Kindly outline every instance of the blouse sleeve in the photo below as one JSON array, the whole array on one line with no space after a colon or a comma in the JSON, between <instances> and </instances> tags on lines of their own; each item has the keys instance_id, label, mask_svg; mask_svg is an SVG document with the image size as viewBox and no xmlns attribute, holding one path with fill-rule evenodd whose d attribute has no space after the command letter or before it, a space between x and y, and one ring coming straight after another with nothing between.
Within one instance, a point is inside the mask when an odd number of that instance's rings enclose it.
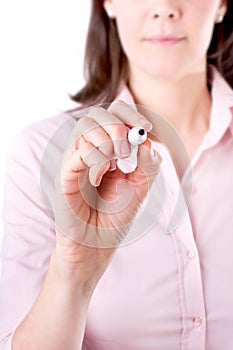
<instances>
[{"instance_id":1,"label":"blouse sleeve","mask_svg":"<svg viewBox=\"0 0 233 350\"><path fill-rule=\"evenodd\" d=\"M41 195L40 184L40 158L39 154L42 150L38 143L39 139L33 139L33 145L29 138L30 130L26 128L16 136L11 148L6 168L6 174L4 198L3 210L2 214L4 226L4 231L1 249L1 257L2 267L0 285L0 350L10 350L12 337L15 330L28 313L38 296L42 286L48 267L50 256L55 246L56 241L55 236L54 226L45 209Z\"/></svg>"}]
</instances>

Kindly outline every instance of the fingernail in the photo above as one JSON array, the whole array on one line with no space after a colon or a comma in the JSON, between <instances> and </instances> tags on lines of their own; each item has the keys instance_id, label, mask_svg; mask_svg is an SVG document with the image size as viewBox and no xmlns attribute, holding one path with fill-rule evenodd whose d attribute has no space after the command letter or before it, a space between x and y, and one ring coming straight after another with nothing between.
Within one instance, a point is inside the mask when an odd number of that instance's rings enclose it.
<instances>
[{"instance_id":1,"label":"fingernail","mask_svg":"<svg viewBox=\"0 0 233 350\"><path fill-rule=\"evenodd\" d=\"M110 164L109 171L113 171L116 170L116 161L117 160L114 159L110 160Z\"/></svg>"},{"instance_id":2,"label":"fingernail","mask_svg":"<svg viewBox=\"0 0 233 350\"><path fill-rule=\"evenodd\" d=\"M125 101L118 99L113 102L116 102L123 103L121 102L125 103Z\"/></svg>"},{"instance_id":3,"label":"fingernail","mask_svg":"<svg viewBox=\"0 0 233 350\"><path fill-rule=\"evenodd\" d=\"M123 157L129 156L131 152L131 148L128 142L129 141L123 140L120 145L120 155Z\"/></svg>"},{"instance_id":4,"label":"fingernail","mask_svg":"<svg viewBox=\"0 0 233 350\"><path fill-rule=\"evenodd\" d=\"M94 186L97 187L99 186L101 181L102 177L98 177L100 178L96 178Z\"/></svg>"},{"instance_id":5,"label":"fingernail","mask_svg":"<svg viewBox=\"0 0 233 350\"><path fill-rule=\"evenodd\" d=\"M147 132L148 130L148 132L152 130L153 126L150 122L146 121L144 120L146 119L143 119L139 120L140 125L139 123L139 125L143 127Z\"/></svg>"}]
</instances>

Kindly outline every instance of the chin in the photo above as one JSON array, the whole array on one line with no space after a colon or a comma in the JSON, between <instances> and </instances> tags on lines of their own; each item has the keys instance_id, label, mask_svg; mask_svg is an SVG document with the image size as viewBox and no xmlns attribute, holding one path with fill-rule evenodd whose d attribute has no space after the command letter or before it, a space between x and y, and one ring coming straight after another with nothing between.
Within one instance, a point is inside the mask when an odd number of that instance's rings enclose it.
<instances>
[{"instance_id":1,"label":"chin","mask_svg":"<svg viewBox=\"0 0 233 350\"><path fill-rule=\"evenodd\" d=\"M135 62L138 67L141 67L142 70L146 71L151 75L155 75L162 78L163 77L171 77L182 71L184 66L186 66L184 58L180 55L173 55L168 53L165 55L141 55L140 60L136 60L139 62Z\"/></svg>"},{"instance_id":2,"label":"chin","mask_svg":"<svg viewBox=\"0 0 233 350\"><path fill-rule=\"evenodd\" d=\"M148 70L148 68L146 71L144 70L145 73L155 79L164 80L176 80L180 78L183 74L185 72L181 69L177 68L177 66L175 67L162 67L158 69L155 68L153 69Z\"/></svg>"}]
</instances>

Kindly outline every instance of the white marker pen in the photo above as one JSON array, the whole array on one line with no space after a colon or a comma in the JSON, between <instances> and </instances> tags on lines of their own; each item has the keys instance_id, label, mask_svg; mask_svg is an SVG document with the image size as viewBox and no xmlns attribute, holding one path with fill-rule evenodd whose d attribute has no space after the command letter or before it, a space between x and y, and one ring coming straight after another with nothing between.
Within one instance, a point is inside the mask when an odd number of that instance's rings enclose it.
<instances>
[{"instance_id":1,"label":"white marker pen","mask_svg":"<svg viewBox=\"0 0 233 350\"><path fill-rule=\"evenodd\" d=\"M144 142L147 138L147 132L142 128L138 127L134 127L128 131L128 140L131 146L131 153L129 157L121 159L122 158L118 158L117 163L118 166L121 171L125 173L129 173L134 171L136 169L137 165L137 158L138 146Z\"/></svg>"}]
</instances>

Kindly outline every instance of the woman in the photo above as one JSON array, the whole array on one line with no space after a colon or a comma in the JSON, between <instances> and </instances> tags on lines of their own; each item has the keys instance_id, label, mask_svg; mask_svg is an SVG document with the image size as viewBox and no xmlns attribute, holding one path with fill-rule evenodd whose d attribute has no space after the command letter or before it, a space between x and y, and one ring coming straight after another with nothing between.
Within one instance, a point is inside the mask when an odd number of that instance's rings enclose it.
<instances>
[{"instance_id":1,"label":"woman","mask_svg":"<svg viewBox=\"0 0 233 350\"><path fill-rule=\"evenodd\" d=\"M79 121L69 115L77 116L77 111L70 111L27 128L19 135L9 160L4 211L6 230L2 249L3 267L1 290L1 349L95 349L159 349L185 349L230 350L233 346L232 328L233 324L232 279L233 268L232 245L232 182L233 124L232 120L233 92L226 80L232 85L232 23L233 3L217 0L164 1L106 0L94 1L87 44L87 85L73 99L88 108L78 113ZM138 147L136 171L124 174L118 167L118 159L128 157L131 151L127 131L136 126L148 131L147 140ZM189 191L191 181L192 195L186 207L180 196L180 184L184 194ZM185 176L189 165L180 139L184 145L191 162L193 178ZM107 103L106 109L92 106Z\"/></svg>"}]
</instances>

